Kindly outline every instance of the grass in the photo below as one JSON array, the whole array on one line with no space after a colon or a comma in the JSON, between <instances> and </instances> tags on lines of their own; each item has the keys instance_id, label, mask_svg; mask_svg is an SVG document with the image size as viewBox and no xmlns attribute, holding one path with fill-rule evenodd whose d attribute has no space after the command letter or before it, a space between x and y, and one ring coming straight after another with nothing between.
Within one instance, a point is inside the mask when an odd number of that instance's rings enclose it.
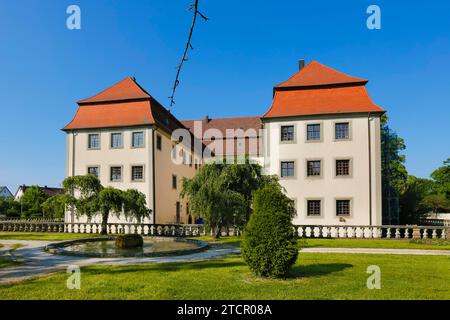
<instances>
[{"instance_id":1,"label":"grass","mask_svg":"<svg viewBox=\"0 0 450 320\"><path fill-rule=\"evenodd\" d=\"M400 249L411 249L434 250L450 250L450 241L437 239L417 240L371 239L300 239L298 242L300 248L366 248ZM217 240L216 240L211 237L207 236L205 237L194 238L209 242L213 244L225 244L239 247L243 237L223 237Z\"/></svg>"},{"instance_id":2,"label":"grass","mask_svg":"<svg viewBox=\"0 0 450 320\"><path fill-rule=\"evenodd\" d=\"M292 276L286 280L265 279L257 278L250 273L242 258L237 256L223 259L200 262L107 267L103 266L82 267L81 272L81 290L68 290L65 285L69 275L63 272L13 285L0 286L0 299L191 299L378 299L450 299L450 258L440 256L418 256L327 254L302 253L292 271ZM366 286L368 275L366 271L369 265L378 265L381 269L381 290L369 290Z\"/></svg>"},{"instance_id":3,"label":"grass","mask_svg":"<svg viewBox=\"0 0 450 320\"><path fill-rule=\"evenodd\" d=\"M74 239L89 238L101 236L97 234L81 234L59 233L33 233L11 232L0 232L0 240L29 240L52 241L61 241Z\"/></svg>"}]
</instances>

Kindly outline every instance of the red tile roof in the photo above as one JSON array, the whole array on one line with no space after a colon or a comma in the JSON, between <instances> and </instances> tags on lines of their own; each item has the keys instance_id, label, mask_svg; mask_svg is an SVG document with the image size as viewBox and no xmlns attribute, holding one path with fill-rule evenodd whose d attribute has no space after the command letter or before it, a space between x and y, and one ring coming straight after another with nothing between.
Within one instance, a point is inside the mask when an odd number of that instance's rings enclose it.
<instances>
[{"instance_id":1,"label":"red tile roof","mask_svg":"<svg viewBox=\"0 0 450 320\"><path fill-rule=\"evenodd\" d=\"M136 100L147 99L151 97L135 80L133 77L128 77L123 80L119 82L99 93L89 98L78 101L78 105L85 104L117 101Z\"/></svg>"},{"instance_id":2,"label":"red tile roof","mask_svg":"<svg viewBox=\"0 0 450 320\"><path fill-rule=\"evenodd\" d=\"M274 87L274 97L272 105L268 112L262 118L299 116L329 114L352 113L383 112L383 109L378 106L372 101L367 92L365 86L368 81L360 78L349 76L340 72L313 61L286 81Z\"/></svg>"},{"instance_id":3,"label":"red tile roof","mask_svg":"<svg viewBox=\"0 0 450 320\"><path fill-rule=\"evenodd\" d=\"M128 77L91 98L78 101L79 107L74 119L62 130L69 130L112 127L120 127L146 125L151 125L155 124L164 129L170 133L177 128L184 128L182 124L166 109L137 83L134 78Z\"/></svg>"},{"instance_id":4,"label":"red tile roof","mask_svg":"<svg viewBox=\"0 0 450 320\"><path fill-rule=\"evenodd\" d=\"M316 61L312 61L302 69L295 74L287 80L275 86L276 89L281 88L302 87L331 85L342 84L359 83L364 84L368 82L368 80L348 75L328 67Z\"/></svg>"}]
</instances>

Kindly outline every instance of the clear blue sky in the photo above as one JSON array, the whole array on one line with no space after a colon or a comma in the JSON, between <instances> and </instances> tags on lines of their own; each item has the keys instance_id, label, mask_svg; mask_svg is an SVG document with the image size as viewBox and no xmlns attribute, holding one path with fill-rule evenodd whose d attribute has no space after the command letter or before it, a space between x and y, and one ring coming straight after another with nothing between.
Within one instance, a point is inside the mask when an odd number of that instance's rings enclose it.
<instances>
[{"instance_id":1,"label":"clear blue sky","mask_svg":"<svg viewBox=\"0 0 450 320\"><path fill-rule=\"evenodd\" d=\"M407 168L411 174L426 177L450 155L450 1L444 1L312 1L226 1L200 0L202 10L211 20L205 24L200 20L193 39L194 50L183 71L173 113L181 119L200 118L207 114L213 117L262 115L271 103L273 85L286 79L297 70L297 59L315 60L352 75L370 79L368 89L374 101L388 111L392 126L406 141ZM175 74L175 70L184 46L191 17L187 9L190 1L60 0L4 1L0 1L0 185L7 185L14 191L20 183L58 186L65 174L65 134L59 130L72 119L77 107L76 101L90 96L129 75L135 76L140 84L166 106ZM382 30L371 31L366 28L366 8L373 3L379 5L382 11ZM66 27L66 8L72 4L80 5L82 12L82 30L69 31Z\"/></svg>"}]
</instances>

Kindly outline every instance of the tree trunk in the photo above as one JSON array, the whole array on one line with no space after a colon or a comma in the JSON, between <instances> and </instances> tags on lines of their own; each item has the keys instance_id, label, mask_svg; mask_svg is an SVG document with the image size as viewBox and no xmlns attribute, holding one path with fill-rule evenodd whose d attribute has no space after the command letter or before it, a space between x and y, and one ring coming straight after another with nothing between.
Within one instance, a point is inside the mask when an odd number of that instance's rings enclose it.
<instances>
[{"instance_id":1,"label":"tree trunk","mask_svg":"<svg viewBox=\"0 0 450 320\"><path fill-rule=\"evenodd\" d=\"M219 239L221 235L221 231L222 227L220 223L219 225L216 225L213 229L213 238L215 239Z\"/></svg>"},{"instance_id":2,"label":"tree trunk","mask_svg":"<svg viewBox=\"0 0 450 320\"><path fill-rule=\"evenodd\" d=\"M101 232L102 235L106 235L107 233L107 228L109 213L109 211L104 211L102 214Z\"/></svg>"}]
</instances>

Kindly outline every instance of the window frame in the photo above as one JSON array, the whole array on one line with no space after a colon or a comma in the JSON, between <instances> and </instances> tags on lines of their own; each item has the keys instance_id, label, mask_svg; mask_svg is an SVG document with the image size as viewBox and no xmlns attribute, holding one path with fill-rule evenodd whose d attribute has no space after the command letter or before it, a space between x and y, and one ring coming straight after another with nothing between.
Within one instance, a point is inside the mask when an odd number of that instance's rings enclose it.
<instances>
[{"instance_id":1,"label":"window frame","mask_svg":"<svg viewBox=\"0 0 450 320\"><path fill-rule=\"evenodd\" d=\"M336 157L338 158L334 158L334 177L338 179L343 179L352 178L353 176L353 158L349 157ZM348 161L348 175L338 175L337 165L338 161Z\"/></svg>"},{"instance_id":2,"label":"window frame","mask_svg":"<svg viewBox=\"0 0 450 320\"><path fill-rule=\"evenodd\" d=\"M145 148L146 143L145 130L141 130L137 131L138 130L131 132L131 148L134 149ZM137 134L140 133L142 134L142 145L135 146L134 143L134 138L135 134Z\"/></svg>"},{"instance_id":3,"label":"window frame","mask_svg":"<svg viewBox=\"0 0 450 320\"><path fill-rule=\"evenodd\" d=\"M87 149L90 150L100 150L101 148L101 133L88 133L87 136ZM96 147L91 147L91 139L89 139L93 136L97 136L98 138L98 146Z\"/></svg>"},{"instance_id":4,"label":"window frame","mask_svg":"<svg viewBox=\"0 0 450 320\"><path fill-rule=\"evenodd\" d=\"M156 136L156 149L160 151L162 151L162 137L161 135L157 133Z\"/></svg>"},{"instance_id":5,"label":"window frame","mask_svg":"<svg viewBox=\"0 0 450 320\"><path fill-rule=\"evenodd\" d=\"M97 179L100 179L100 165L88 165L86 168L86 175L91 175L93 174L89 173L89 169L92 168L97 168Z\"/></svg>"},{"instance_id":6,"label":"window frame","mask_svg":"<svg viewBox=\"0 0 450 320\"><path fill-rule=\"evenodd\" d=\"M321 218L323 217L324 199L322 198L305 198L305 214L306 218ZM309 215L309 202L312 201L318 201L320 202L319 213L318 215Z\"/></svg>"},{"instance_id":7,"label":"window frame","mask_svg":"<svg viewBox=\"0 0 450 320\"><path fill-rule=\"evenodd\" d=\"M352 121L348 120L335 120L337 121L333 121L333 140L334 142L347 141L351 141L352 139ZM346 138L337 138L337 134L336 136L337 130L336 132L337 125L342 124L344 124L345 122L348 126L348 137Z\"/></svg>"},{"instance_id":8,"label":"window frame","mask_svg":"<svg viewBox=\"0 0 450 320\"><path fill-rule=\"evenodd\" d=\"M309 158L305 159L305 178L308 179L319 179L323 177L324 167L324 163L323 159L319 158ZM319 162L320 164L320 174L318 175L309 175L309 170L308 172L309 166L309 162Z\"/></svg>"},{"instance_id":9,"label":"window frame","mask_svg":"<svg viewBox=\"0 0 450 320\"><path fill-rule=\"evenodd\" d=\"M297 175L296 174L296 160L290 159L282 159L284 160L280 160L279 167L280 165L279 171L279 175L280 179L295 179ZM292 171L293 175L285 176L282 175L283 171L283 163L293 163L293 166ZM286 169L289 170L289 168Z\"/></svg>"},{"instance_id":10,"label":"window frame","mask_svg":"<svg viewBox=\"0 0 450 320\"><path fill-rule=\"evenodd\" d=\"M111 132L110 135L110 146L109 144L110 149L123 149L124 145L123 132ZM113 146L113 136L115 135L120 135L120 145L118 146Z\"/></svg>"},{"instance_id":11,"label":"window frame","mask_svg":"<svg viewBox=\"0 0 450 320\"><path fill-rule=\"evenodd\" d=\"M130 167L130 181L133 182L145 182L145 166L142 164L131 164ZM134 168L138 168L136 167L141 167L142 169L142 178L140 179L134 179L133 170Z\"/></svg>"},{"instance_id":12,"label":"window frame","mask_svg":"<svg viewBox=\"0 0 450 320\"><path fill-rule=\"evenodd\" d=\"M124 179L124 175L123 166L119 165L111 165L109 168L109 180L111 183L122 182L123 182ZM117 180L113 180L112 177L113 174L112 173L113 168L120 168L121 172L120 179Z\"/></svg>"},{"instance_id":13,"label":"window frame","mask_svg":"<svg viewBox=\"0 0 450 320\"><path fill-rule=\"evenodd\" d=\"M281 144L287 144L296 143L296 134L297 130L296 129L296 124L281 124L279 127L280 136L279 140ZM292 139L290 140L283 140L283 129L285 128L292 128Z\"/></svg>"},{"instance_id":14,"label":"window frame","mask_svg":"<svg viewBox=\"0 0 450 320\"><path fill-rule=\"evenodd\" d=\"M353 213L353 200L352 198L348 198L342 197L344 198L335 198L334 201L334 216L337 218L348 218L352 217ZM348 201L349 203L348 207L349 209L349 214L342 215L338 215L338 201Z\"/></svg>"},{"instance_id":15,"label":"window frame","mask_svg":"<svg viewBox=\"0 0 450 320\"><path fill-rule=\"evenodd\" d=\"M173 174L172 175L172 188L173 190L177 190L178 188L178 180L177 175Z\"/></svg>"},{"instance_id":16,"label":"window frame","mask_svg":"<svg viewBox=\"0 0 450 320\"><path fill-rule=\"evenodd\" d=\"M305 142L308 143L318 143L323 142L323 121L319 122L313 122L305 123ZM308 132L308 127L310 127L311 126L319 126L319 139L309 139Z\"/></svg>"}]
</instances>

